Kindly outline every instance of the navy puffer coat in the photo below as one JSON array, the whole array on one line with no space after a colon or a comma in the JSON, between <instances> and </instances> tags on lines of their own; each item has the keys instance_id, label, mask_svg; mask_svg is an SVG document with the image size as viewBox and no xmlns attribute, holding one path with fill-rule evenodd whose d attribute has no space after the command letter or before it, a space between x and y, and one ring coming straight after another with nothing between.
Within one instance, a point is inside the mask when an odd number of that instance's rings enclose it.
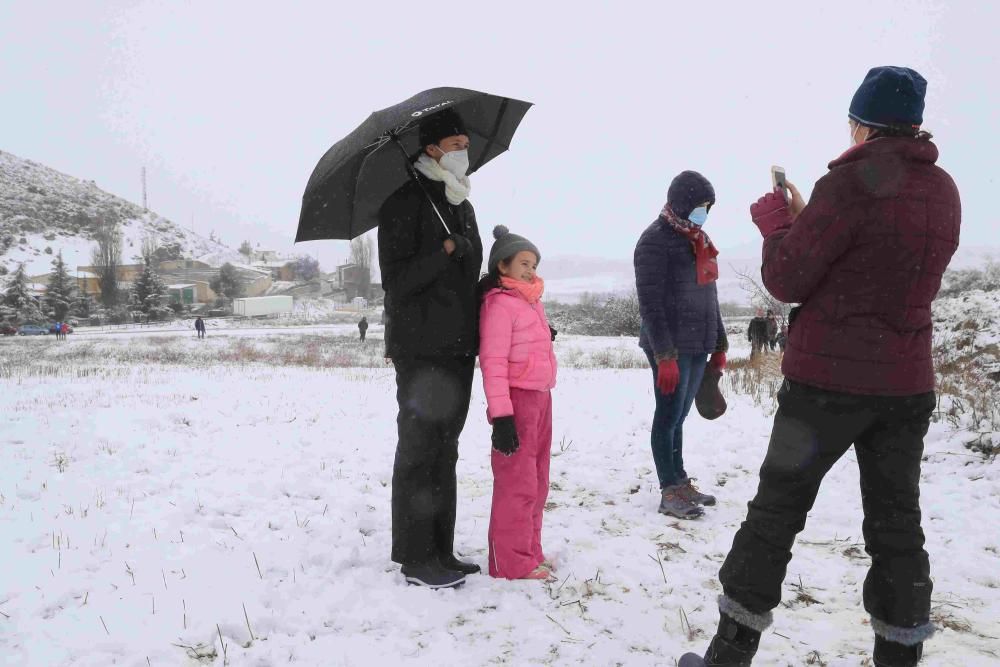
<instances>
[{"instance_id":1,"label":"navy puffer coat","mask_svg":"<svg viewBox=\"0 0 1000 667\"><path fill-rule=\"evenodd\" d=\"M707 354L728 350L728 343L719 307L716 282L700 285L696 281L695 259L691 241L675 230L663 218L658 218L641 235L634 252L634 265L641 320L640 346L658 358L675 358L679 354Z\"/></svg>"}]
</instances>

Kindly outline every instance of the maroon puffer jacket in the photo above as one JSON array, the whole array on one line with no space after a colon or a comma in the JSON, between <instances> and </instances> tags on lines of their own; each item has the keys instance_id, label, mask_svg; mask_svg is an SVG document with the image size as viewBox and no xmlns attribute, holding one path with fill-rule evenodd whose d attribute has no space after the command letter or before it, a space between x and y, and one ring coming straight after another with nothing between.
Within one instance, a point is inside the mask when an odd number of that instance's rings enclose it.
<instances>
[{"instance_id":1,"label":"maroon puffer jacket","mask_svg":"<svg viewBox=\"0 0 1000 667\"><path fill-rule=\"evenodd\" d=\"M931 305L939 289L943 274L958 246L961 214L959 193L951 177L935 164L939 152L932 142L915 139L883 138L857 145L829 165L830 172L818 181L808 204L790 228L777 230L764 240L762 277L771 294L785 302L803 304L790 328L782 370L788 379L825 389L853 394L899 396L918 394L934 390Z\"/></svg>"}]
</instances>

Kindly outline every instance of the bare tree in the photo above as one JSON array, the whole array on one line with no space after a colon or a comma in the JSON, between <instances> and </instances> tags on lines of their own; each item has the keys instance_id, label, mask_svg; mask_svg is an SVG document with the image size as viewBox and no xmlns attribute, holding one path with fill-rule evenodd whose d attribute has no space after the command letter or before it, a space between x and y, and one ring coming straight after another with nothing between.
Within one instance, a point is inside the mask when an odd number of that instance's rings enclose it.
<instances>
[{"instance_id":1,"label":"bare tree","mask_svg":"<svg viewBox=\"0 0 1000 667\"><path fill-rule=\"evenodd\" d=\"M730 266L740 280L740 286L750 297L751 305L773 311L780 319L782 323L786 322L791 306L775 299L759 281L747 271Z\"/></svg>"},{"instance_id":2,"label":"bare tree","mask_svg":"<svg viewBox=\"0 0 1000 667\"><path fill-rule=\"evenodd\" d=\"M351 241L350 263L360 267L359 272L361 280L361 284L359 288L359 294L368 297L370 292L372 259L374 251L374 244L370 236L360 236Z\"/></svg>"},{"instance_id":3,"label":"bare tree","mask_svg":"<svg viewBox=\"0 0 1000 667\"><path fill-rule=\"evenodd\" d=\"M110 308L118 305L119 295L119 269L121 265L122 243L122 237L117 225L113 223L105 223L100 226L94 235L97 246L92 255L92 263L95 268L101 293L101 300L104 306Z\"/></svg>"}]
</instances>

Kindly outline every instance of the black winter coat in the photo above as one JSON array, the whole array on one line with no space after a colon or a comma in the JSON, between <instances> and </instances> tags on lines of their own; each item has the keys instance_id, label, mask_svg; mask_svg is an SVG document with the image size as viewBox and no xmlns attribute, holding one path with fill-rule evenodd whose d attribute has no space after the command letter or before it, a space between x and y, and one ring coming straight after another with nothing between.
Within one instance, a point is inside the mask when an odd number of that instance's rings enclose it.
<instances>
[{"instance_id":1,"label":"black winter coat","mask_svg":"<svg viewBox=\"0 0 1000 667\"><path fill-rule=\"evenodd\" d=\"M449 256L442 247L448 235L420 187L411 180L395 192L380 208L378 238L382 285L386 293L387 328L386 333L386 355L398 359L476 356L479 345L477 284L483 259L483 249L472 204L466 201L456 207L448 203L444 194L444 184L421 178L452 232L468 237L473 249L460 260Z\"/></svg>"},{"instance_id":2,"label":"black winter coat","mask_svg":"<svg viewBox=\"0 0 1000 667\"><path fill-rule=\"evenodd\" d=\"M634 264L641 319L640 346L660 358L673 358L680 354L707 354L728 349L728 343L719 307L716 282L703 285L697 284L694 253L690 241L671 227L660 217L641 234L634 253Z\"/></svg>"},{"instance_id":3,"label":"black winter coat","mask_svg":"<svg viewBox=\"0 0 1000 667\"><path fill-rule=\"evenodd\" d=\"M750 322L747 334L747 339L752 342L756 340L761 343L769 341L771 337L769 327L769 323L767 319L760 317L755 317Z\"/></svg>"}]
</instances>

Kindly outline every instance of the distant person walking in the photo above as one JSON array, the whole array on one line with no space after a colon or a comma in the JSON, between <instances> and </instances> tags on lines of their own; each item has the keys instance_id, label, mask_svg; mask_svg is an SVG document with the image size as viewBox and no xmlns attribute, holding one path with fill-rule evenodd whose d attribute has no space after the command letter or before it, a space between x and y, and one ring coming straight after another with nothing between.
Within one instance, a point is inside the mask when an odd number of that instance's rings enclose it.
<instances>
[{"instance_id":1,"label":"distant person walking","mask_svg":"<svg viewBox=\"0 0 1000 667\"><path fill-rule=\"evenodd\" d=\"M716 498L698 491L685 469L683 458L683 425L694 401L708 364L719 371L725 367L728 343L719 305L716 284L719 274L716 248L703 230L710 209L715 202L715 191L709 180L695 171L684 171L671 181L666 204L658 217L641 235L634 252L634 266L641 319L640 344L648 359L654 380L655 408L650 437L653 457L661 493L658 512L678 518L693 519L703 515L702 505L715 505Z\"/></svg>"},{"instance_id":2,"label":"distant person walking","mask_svg":"<svg viewBox=\"0 0 1000 667\"><path fill-rule=\"evenodd\" d=\"M777 321L777 317L773 310L768 309L766 318L767 324L767 342L770 350L775 351L777 343L777 337L780 329Z\"/></svg>"},{"instance_id":3,"label":"distant person walking","mask_svg":"<svg viewBox=\"0 0 1000 667\"><path fill-rule=\"evenodd\" d=\"M758 309L756 315L750 322L747 332L747 338L751 345L751 360L756 359L760 354L768 345L768 321L762 309Z\"/></svg>"},{"instance_id":4,"label":"distant person walking","mask_svg":"<svg viewBox=\"0 0 1000 667\"><path fill-rule=\"evenodd\" d=\"M200 316L196 318L194 325L199 339L205 338L206 332L206 327L205 323Z\"/></svg>"},{"instance_id":5,"label":"distant person walking","mask_svg":"<svg viewBox=\"0 0 1000 667\"><path fill-rule=\"evenodd\" d=\"M60 325L60 332L62 340L66 340L67 336L69 332L69 327L68 323L64 322Z\"/></svg>"},{"instance_id":6,"label":"distant person walking","mask_svg":"<svg viewBox=\"0 0 1000 667\"><path fill-rule=\"evenodd\" d=\"M360 335L360 341L364 343L366 339L366 335L369 325L366 317L363 316L361 320L358 323L358 327Z\"/></svg>"},{"instance_id":7,"label":"distant person walking","mask_svg":"<svg viewBox=\"0 0 1000 667\"><path fill-rule=\"evenodd\" d=\"M961 214L959 192L952 178L936 164L939 152L928 133L920 131L927 82L919 73L903 67L877 67L869 71L849 106L851 147L829 165L829 172L815 184L808 205L790 182L790 200L779 188L752 204L750 212L763 237L762 279L770 293L785 303L801 303L791 321L782 368L784 375L769 446L759 473L759 487L721 569L720 626L703 659L690 653L681 659L680 666L744 666L750 663L779 603L795 536L803 529L825 475L853 444L860 475L864 542L872 561L863 588L863 603L875 635L873 656L876 667L912 667L921 659L923 642L935 631L929 617L933 587L922 527L919 488L925 435L936 406L932 306L959 240Z\"/></svg>"}]
</instances>

